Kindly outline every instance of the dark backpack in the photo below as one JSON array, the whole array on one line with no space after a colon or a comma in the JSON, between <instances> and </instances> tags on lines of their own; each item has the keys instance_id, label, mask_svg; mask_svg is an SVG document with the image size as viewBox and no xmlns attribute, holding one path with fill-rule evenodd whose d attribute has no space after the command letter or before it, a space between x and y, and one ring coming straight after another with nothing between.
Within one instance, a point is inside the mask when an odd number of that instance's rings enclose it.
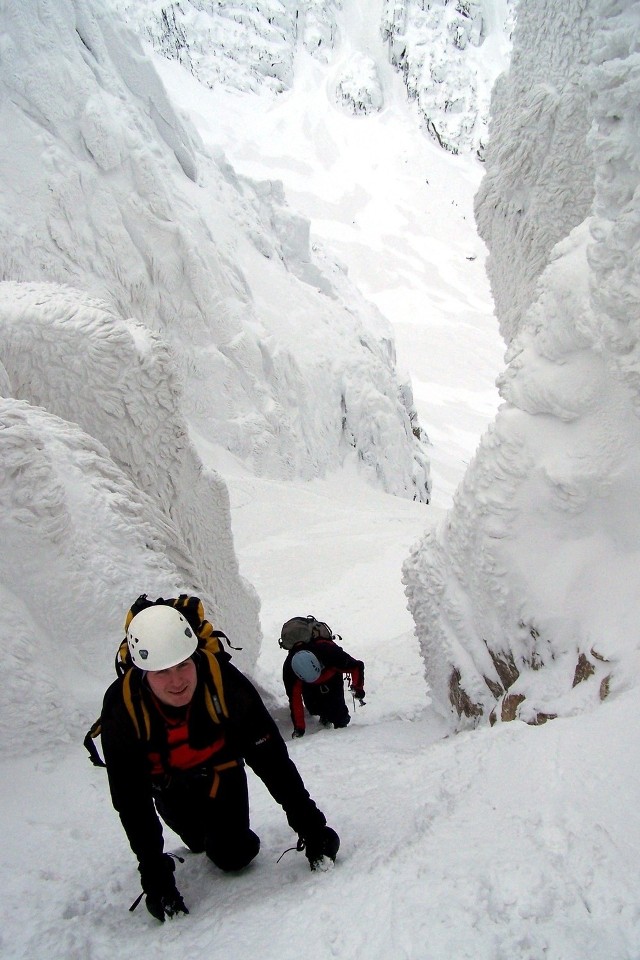
<instances>
[{"instance_id":1,"label":"dark backpack","mask_svg":"<svg viewBox=\"0 0 640 960\"><path fill-rule=\"evenodd\" d=\"M145 608L158 604L173 606L184 616L198 637L198 650L201 654L207 667L205 685L205 701L208 711L215 723L221 723L228 715L219 660L229 660L231 655L221 647L220 640L224 639L228 646L232 646L226 634L215 630L209 621L205 619L203 606L200 598L184 594L176 598L151 600L144 594L137 599L128 612L125 621L125 632L135 615ZM118 648L115 659L115 667L118 677L122 678L122 694L125 705L134 725L138 739L149 740L151 732L149 714L141 695L141 672L133 667L126 637ZM105 766L94 741L101 735L102 716L93 723L84 740L84 744L89 753L91 762L97 766Z\"/></svg>"},{"instance_id":2,"label":"dark backpack","mask_svg":"<svg viewBox=\"0 0 640 960\"><path fill-rule=\"evenodd\" d=\"M324 622L318 621L314 616L310 615L306 617L294 617L283 624L279 641L279 646L290 651L297 643L306 644L314 639L336 640L330 627Z\"/></svg>"}]
</instances>

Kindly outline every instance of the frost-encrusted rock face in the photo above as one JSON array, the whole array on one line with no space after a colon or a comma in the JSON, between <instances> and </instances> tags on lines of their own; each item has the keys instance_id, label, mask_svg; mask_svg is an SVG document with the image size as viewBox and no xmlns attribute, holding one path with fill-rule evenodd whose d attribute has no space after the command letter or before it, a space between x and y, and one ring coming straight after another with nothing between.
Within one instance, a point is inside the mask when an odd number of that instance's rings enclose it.
<instances>
[{"instance_id":1,"label":"frost-encrusted rock face","mask_svg":"<svg viewBox=\"0 0 640 960\"><path fill-rule=\"evenodd\" d=\"M216 472L204 470L190 439L181 410L181 393L170 351L145 326L119 318L107 304L87 297L68 287L0 282L0 348L10 383L11 397L41 407L64 422L78 424L92 444L104 446L100 456L112 460L111 473L122 475L117 484L133 489L131 510L132 538L139 524L133 504L152 503L154 508L145 521L156 526L151 543L140 552L160 551L157 573L135 582L126 564L134 570L140 561L133 555L123 558L123 571L102 571L100 591L113 590L108 624L121 617L137 594L190 589L202 597L213 619L229 634L242 638L244 664L251 667L257 658L259 637L258 602L254 591L240 576L234 551L227 488ZM78 536L89 540L97 523L77 515L69 520ZM127 510L120 492L114 491L115 508L126 522ZM37 594L38 584L24 584L19 594L28 606L29 590ZM96 493L95 514L112 508ZM89 467L83 480L88 487L98 480ZM28 483L20 496L31 499ZM78 577L81 565L82 549L78 553ZM93 575L85 572L84 579L90 583ZM38 509L34 502L34 525Z\"/></svg>"},{"instance_id":2,"label":"frost-encrusted rock face","mask_svg":"<svg viewBox=\"0 0 640 960\"><path fill-rule=\"evenodd\" d=\"M336 84L336 99L339 105L347 112L355 115L360 114L367 114L379 111L385 102L375 62L372 58L359 54L354 54L346 67L344 67Z\"/></svg>"},{"instance_id":3,"label":"frost-encrusted rock face","mask_svg":"<svg viewBox=\"0 0 640 960\"><path fill-rule=\"evenodd\" d=\"M343 6L342 0L305 0L303 4L295 3L296 17L302 22L301 35L303 46L311 55L325 62L329 62L336 40L336 36L338 28L336 19L337 13Z\"/></svg>"},{"instance_id":4,"label":"frost-encrusted rock face","mask_svg":"<svg viewBox=\"0 0 640 960\"><path fill-rule=\"evenodd\" d=\"M594 37L593 66L588 77L592 92L595 123L590 131L588 140L594 156L596 193L592 231L594 242L589 248L589 261L593 275L592 302L598 321L599 332L616 375L621 377L633 392L635 413L640 413L640 139L640 118L637 106L640 84L638 76L638 45L640 41L640 6L637 2L615 3L602 0L601 7L608 27Z\"/></svg>"},{"instance_id":5,"label":"frost-encrusted rock face","mask_svg":"<svg viewBox=\"0 0 640 960\"><path fill-rule=\"evenodd\" d=\"M177 0L159 5L155 0L109 0L109 5L163 56L180 63L207 87L219 84L244 92L277 94L291 87L293 81L294 61L298 43L314 57L324 62L330 60L337 34L336 12L342 8L341 0L308 0L303 4L286 0L238 0L232 4L221 3L216 0Z\"/></svg>"},{"instance_id":6,"label":"frost-encrusted rock face","mask_svg":"<svg viewBox=\"0 0 640 960\"><path fill-rule=\"evenodd\" d=\"M427 500L429 483L426 449L412 433L411 412L403 405L388 336L377 336L380 321L376 311L359 296L346 277L309 247L309 224L286 207L281 184L258 184L237 177L224 159L206 155L194 130L177 117L153 68L130 31L122 28L117 16L92 0L61 0L46 10L34 0L25 0L10 14L0 67L0 121L13 135L5 146L6 188L0 196L0 275L6 279L67 283L113 304L119 315L137 318L171 346L183 385L182 408L191 429L205 441L221 444L263 475L316 477L354 456L386 490ZM382 444L373 447L370 410L360 422L354 414L380 397L385 414ZM270 28L286 31L286 10L263 7ZM341 350L332 349L330 336L316 337L315 329L333 328ZM386 444L396 452L393 461L382 453ZM202 0L196 13L203 16L210 7ZM350 395L345 427L345 389Z\"/></svg>"},{"instance_id":7,"label":"frost-encrusted rock face","mask_svg":"<svg viewBox=\"0 0 640 960\"><path fill-rule=\"evenodd\" d=\"M219 83L244 92L277 94L293 85L296 49L301 48L323 63L338 65L339 75L335 85L337 104L355 115L381 109L385 97L376 70L376 59L386 59L403 74L409 97L416 100L427 132L445 149L454 153L476 151L482 157L486 139L491 86L507 59L516 0L496 4L485 0L434 0L426 5L422 0L384 0L381 10L379 4L348 6L340 0L254 0L240 0L230 6L213 0L178 0L167 5L148 0L109 0L110 5L164 56L182 63L201 83L211 87ZM378 29L372 29L371 18L379 19Z\"/></svg>"},{"instance_id":8,"label":"frost-encrusted rock face","mask_svg":"<svg viewBox=\"0 0 640 960\"><path fill-rule=\"evenodd\" d=\"M527 53L552 75L578 36L584 44L567 70L581 90L567 89L569 104L590 104L589 169L593 170L594 212L550 250L532 294L528 279L514 285L514 295L524 307L509 350L509 365L499 384L504 402L458 489L453 507L441 528L418 545L405 565L405 582L425 661L426 674L442 710L460 724L515 719L536 723L588 709L626 686L637 684L640 521L637 506L640 489L640 346L640 131L636 106L640 90L637 68L638 3L565 3L562 19L547 33L549 6L542 0L521 6L522 37L545 39ZM503 145L488 171L494 183L509 184L508 150L508 118L501 114ZM583 139L589 126L579 112L571 145L568 121L564 128L565 150L580 158L588 152ZM540 173L554 195L566 189L566 169L561 164ZM504 242L491 251L497 267L509 271L510 250ZM567 115L555 99L545 101L553 117ZM520 143L520 117L514 113L513 148ZM534 218L530 250L536 248ZM582 30L587 16L592 29Z\"/></svg>"},{"instance_id":9,"label":"frost-encrusted rock face","mask_svg":"<svg viewBox=\"0 0 640 960\"><path fill-rule=\"evenodd\" d=\"M594 193L594 162L587 144L587 134L592 120L585 77L594 27L594 2L583 2L571 32L566 30L567 6L546 1L541 17L527 16L526 11L519 17L508 78L500 78L492 96L492 116L485 177L476 198L476 215L479 231L491 251L487 267L502 335L508 343L518 329L534 294L536 281L547 264L552 248L589 214ZM556 36L563 36L563 45L555 46Z\"/></svg>"},{"instance_id":10,"label":"frost-encrusted rock face","mask_svg":"<svg viewBox=\"0 0 640 960\"><path fill-rule=\"evenodd\" d=\"M0 627L4 668L12 678L0 702L0 739L3 753L53 747L86 728L106 686L114 679L113 660L123 636L125 612L138 595L173 596L185 590L201 594L212 619L240 641L243 650L234 654L237 663L250 670L257 656L259 636L256 593L239 576L232 542L226 488L217 476L203 472L177 408L178 392L166 351L148 332L117 317L104 305L67 288L0 283L0 351L11 371L11 393L0 396L0 511L3 548L0 552ZM92 691L93 705L78 709L77 690ZM20 737L15 736L17 715L24 721Z\"/></svg>"},{"instance_id":11,"label":"frost-encrusted rock face","mask_svg":"<svg viewBox=\"0 0 640 960\"><path fill-rule=\"evenodd\" d=\"M215 0L178 0L172 3L160 4L147 0L114 0L112 6L146 39L164 56L179 62L208 87L220 83L239 90L257 92L263 89L276 93L288 88L291 84L298 25L295 6L275 0L239 0L232 4L222 4Z\"/></svg>"},{"instance_id":12,"label":"frost-encrusted rock face","mask_svg":"<svg viewBox=\"0 0 640 960\"><path fill-rule=\"evenodd\" d=\"M10 748L24 756L32 747L54 747L71 731L82 731L91 717L80 713L73 691L95 682L95 705L88 710L97 709L102 691L114 678L113 659L123 636L125 610L141 590L168 596L185 587L185 557L177 532L154 502L116 466L105 446L76 426L28 402L0 397L0 503L3 549L0 553L0 622L5 670L11 678L0 703L0 738L3 756ZM20 737L15 736L16 716L26 721Z\"/></svg>"},{"instance_id":13,"label":"frost-encrusted rock face","mask_svg":"<svg viewBox=\"0 0 640 960\"><path fill-rule=\"evenodd\" d=\"M500 6L486 4L478 0L435 0L426 4L420 0L385 0L382 21L382 36L388 45L390 62L402 72L410 98L416 100L427 131L445 149L454 153L476 151L482 158L487 137L487 127L491 89L496 76L496 55L495 42L505 42L512 29L515 3L511 0L504 4L505 23L492 22Z\"/></svg>"}]
</instances>

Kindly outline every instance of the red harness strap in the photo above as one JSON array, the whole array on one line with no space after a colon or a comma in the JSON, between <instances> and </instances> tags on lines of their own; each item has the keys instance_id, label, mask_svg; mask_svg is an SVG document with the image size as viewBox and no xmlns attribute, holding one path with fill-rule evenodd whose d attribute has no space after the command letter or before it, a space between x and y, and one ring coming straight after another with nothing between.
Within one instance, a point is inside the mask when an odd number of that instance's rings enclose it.
<instances>
[{"instance_id":1,"label":"red harness strap","mask_svg":"<svg viewBox=\"0 0 640 960\"><path fill-rule=\"evenodd\" d=\"M152 776L170 772L172 770L188 770L204 764L225 745L225 741L222 735L210 745L202 749L195 749L188 743L188 719L177 721L170 721L163 715L167 730L168 762L168 769L159 751L149 751L149 756Z\"/></svg>"},{"instance_id":2,"label":"red harness strap","mask_svg":"<svg viewBox=\"0 0 640 960\"><path fill-rule=\"evenodd\" d=\"M151 776L169 775L176 770L189 770L204 764L225 746L225 739L223 735L218 738L208 747L201 749L195 749L190 746L188 739L188 724L189 710L184 718L178 720L167 717L160 707L155 697L154 699L159 712L163 718L166 728L168 752L168 761L164 761L160 751L149 751L148 755L151 765ZM212 770L212 778L208 796L216 797L220 783L220 772L239 766L236 759L213 765Z\"/></svg>"}]
</instances>

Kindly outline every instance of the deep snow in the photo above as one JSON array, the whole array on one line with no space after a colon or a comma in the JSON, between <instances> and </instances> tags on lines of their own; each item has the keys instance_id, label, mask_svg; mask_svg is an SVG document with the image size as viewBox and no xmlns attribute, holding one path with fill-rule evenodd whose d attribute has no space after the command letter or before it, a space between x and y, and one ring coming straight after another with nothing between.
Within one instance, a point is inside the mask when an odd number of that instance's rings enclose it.
<instances>
[{"instance_id":1,"label":"deep snow","mask_svg":"<svg viewBox=\"0 0 640 960\"><path fill-rule=\"evenodd\" d=\"M243 570L253 580L263 600L264 648L257 677L273 694L272 706L286 737L291 731L277 672L283 656L276 643L277 627L289 614L311 611L326 617L343 636L346 648L367 661L367 701L345 731L323 731L310 722L306 738L288 744L310 790L343 838L337 865L327 873L311 874L302 855L290 852L276 862L295 839L262 784L251 775L252 818L263 844L257 862L242 876L222 876L200 856L190 855L168 831L168 849L186 857L177 879L191 913L161 927L142 909L126 913L139 888L133 858L108 799L104 772L90 767L79 742L96 703L97 689L74 690L83 711L63 742L25 758L2 761L3 857L3 955L12 958L189 958L193 956L292 959L303 953L314 960L404 957L413 960L607 960L640 956L640 927L635 893L640 877L640 821L637 810L640 728L635 693L629 690L590 714L534 728L518 722L451 736L430 709L399 581L399 566L411 540L422 527L425 507L373 492L353 476L301 485L258 480L238 468L231 484L235 533Z\"/></svg>"}]
</instances>

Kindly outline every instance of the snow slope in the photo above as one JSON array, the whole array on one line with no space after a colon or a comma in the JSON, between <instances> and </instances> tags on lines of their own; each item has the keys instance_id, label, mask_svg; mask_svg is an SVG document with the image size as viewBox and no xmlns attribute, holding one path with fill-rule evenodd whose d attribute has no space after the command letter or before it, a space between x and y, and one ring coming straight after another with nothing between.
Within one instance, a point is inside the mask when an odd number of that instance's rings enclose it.
<instances>
[{"instance_id":1,"label":"snow slope","mask_svg":"<svg viewBox=\"0 0 640 960\"><path fill-rule=\"evenodd\" d=\"M234 523L242 564L264 599L265 643L261 674L273 688L272 706L287 738L291 729L277 672L282 656L276 645L276 629L287 615L310 610L326 615L348 648L367 662L367 703L343 732L310 728L306 738L288 743L305 781L343 839L338 861L330 872L311 875L302 856L292 851L276 862L296 838L259 781L251 780L252 823L262 838L262 851L250 871L225 877L168 833L168 848L186 858L178 867L178 882L191 914L160 926L142 908L126 913L139 888L133 859L107 795L104 773L89 766L79 744L81 722L66 735L72 740L44 753L36 737L30 756L2 760L3 898L2 952L7 958L134 957L174 960L205 954L212 958L294 960L302 949L311 960L405 957L414 960L503 960L515 956L529 960L633 960L640 952L640 930L635 893L640 875L640 819L637 806L640 730L634 690L614 696L594 712L536 727L516 722L447 737L445 724L430 711L398 573L402 556L423 521L424 506L373 492L355 477L295 484L257 479L238 467L231 485ZM78 681L74 689L91 718L90 690ZM304 568L292 574L294 554L305 556Z\"/></svg>"}]
</instances>

